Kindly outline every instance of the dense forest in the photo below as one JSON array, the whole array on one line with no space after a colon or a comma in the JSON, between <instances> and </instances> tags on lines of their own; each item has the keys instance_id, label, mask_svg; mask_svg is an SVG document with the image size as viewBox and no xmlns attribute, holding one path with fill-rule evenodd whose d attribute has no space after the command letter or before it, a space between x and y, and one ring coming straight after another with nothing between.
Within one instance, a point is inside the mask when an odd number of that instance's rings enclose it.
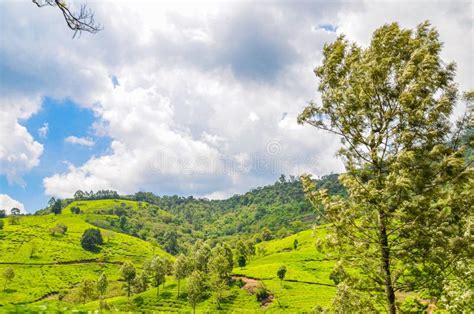
<instances>
[{"instance_id":1,"label":"dense forest","mask_svg":"<svg viewBox=\"0 0 474 314\"><path fill-rule=\"evenodd\" d=\"M191 197L169 196L157 196L149 192L138 192L134 195L120 196L114 191L106 191L90 192L76 191L74 199L57 200L53 198L50 202L50 206L37 212L37 214L48 214L54 212L54 205L63 208L74 202L74 210L81 210L81 201L92 200L127 200L138 201L139 211L132 210L131 206L124 203L118 203L115 207L96 211L97 213L115 215L92 219L88 222L99 227L129 234L145 240L155 241L171 254L186 252L197 239L205 240L212 239L222 241L234 238L254 238L256 243L274 238L282 238L309 228L315 224L324 223L323 212L316 212L304 194L301 178L291 176L288 180L285 175L281 175L279 179L272 185L256 188L242 195L236 195L224 200L210 200ZM322 189L327 189L331 195L345 195L345 190L339 182L337 174L332 174L315 181L316 185Z\"/></svg>"}]
</instances>

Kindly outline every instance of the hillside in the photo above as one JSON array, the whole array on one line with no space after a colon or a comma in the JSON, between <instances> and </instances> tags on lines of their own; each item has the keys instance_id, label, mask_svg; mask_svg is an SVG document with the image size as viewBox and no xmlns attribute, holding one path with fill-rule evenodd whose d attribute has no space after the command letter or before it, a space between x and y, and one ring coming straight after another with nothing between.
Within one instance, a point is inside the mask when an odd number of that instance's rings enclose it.
<instances>
[{"instance_id":1,"label":"hillside","mask_svg":"<svg viewBox=\"0 0 474 314\"><path fill-rule=\"evenodd\" d=\"M70 214L66 212L60 215L28 216L20 217L19 224L15 225L4 219L4 230L0 232L1 243L0 248L0 274L8 267L12 267L15 272L15 277L4 292L0 293L0 305L30 303L49 296L61 294L64 300L76 301L74 294L68 290L74 287L85 277L89 277L95 280L101 272L105 272L114 284L110 288L110 296L123 294L118 279L120 265L125 261L131 261L139 266L143 264L144 260L151 257L153 252L163 255L167 254L149 243L128 235L101 229L105 242L101 247L100 252L91 252L81 248L80 239L85 229L96 227L86 222L94 219L97 215L86 214L80 215ZM52 233L59 223L68 227L65 234Z\"/></svg>"},{"instance_id":2,"label":"hillside","mask_svg":"<svg viewBox=\"0 0 474 314\"><path fill-rule=\"evenodd\" d=\"M242 236L262 241L261 230L267 227L273 238L281 238L312 227L316 223L322 223L320 213L316 213L304 195L302 184L299 178L281 176L274 184L254 189L241 195L236 195L224 200L210 200L203 198L172 196L157 196L148 192L139 192L133 195L121 196L113 191L100 191L93 193L78 191L73 199L62 200L67 213L73 207L79 207L81 212L107 214L88 221L97 226L128 234L146 240L156 241L170 254L185 253L197 239L213 239L221 241L228 241ZM329 175L316 182L319 187L327 189L330 194L344 194L344 190L338 181L338 175ZM48 208L38 213L48 213Z\"/></svg>"},{"instance_id":3,"label":"hillside","mask_svg":"<svg viewBox=\"0 0 474 314\"><path fill-rule=\"evenodd\" d=\"M325 235L325 228L321 227L314 230L307 230L291 236L258 244L257 249L260 253L244 268L235 267L233 271L234 282L227 294L226 299L222 306L222 310L228 312L267 312L310 312L315 305L328 306L335 293L336 289L329 276L335 261L325 260L324 255L318 252L314 247L316 239ZM133 296L130 303L126 297L118 297L106 300L113 309L120 311L128 310L143 311L191 311L185 297L186 289L182 290L182 296L177 299L177 288L176 281L169 276L164 292L158 298L154 289ZM255 299L255 289L262 282L269 290L273 298L263 305ZM216 306L213 298L209 297L198 305L198 312L216 311ZM288 271L282 287L276 274L277 270L281 265L285 265ZM84 306L85 309L92 310L97 308L97 302L90 302ZM238 284L239 280L255 283L255 286L247 285L241 288ZM299 243L298 248L293 250L293 243L296 238Z\"/></svg>"}]
</instances>

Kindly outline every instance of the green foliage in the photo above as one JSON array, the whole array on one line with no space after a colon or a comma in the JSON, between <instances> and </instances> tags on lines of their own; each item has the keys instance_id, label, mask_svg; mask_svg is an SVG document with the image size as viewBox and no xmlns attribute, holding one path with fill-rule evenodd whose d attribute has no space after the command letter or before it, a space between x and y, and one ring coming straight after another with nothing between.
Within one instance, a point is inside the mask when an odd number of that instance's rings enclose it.
<instances>
[{"instance_id":1,"label":"green foliage","mask_svg":"<svg viewBox=\"0 0 474 314\"><path fill-rule=\"evenodd\" d=\"M130 297L131 293L131 291L132 283L136 276L136 269L133 263L131 262L125 262L122 266L120 270L121 275L124 280L126 281L127 287L127 296Z\"/></svg>"},{"instance_id":2,"label":"green foliage","mask_svg":"<svg viewBox=\"0 0 474 314\"><path fill-rule=\"evenodd\" d=\"M187 284L187 290L188 300L194 312L197 304L203 299L205 293L206 287L206 282L204 274L200 270L196 270L188 277Z\"/></svg>"},{"instance_id":3,"label":"green foliage","mask_svg":"<svg viewBox=\"0 0 474 314\"><path fill-rule=\"evenodd\" d=\"M160 256L154 256L151 261L150 264L149 269L152 279L152 285L157 288L157 294L159 297L159 286L165 283L166 279L166 275L170 272L171 265L168 259L165 258Z\"/></svg>"},{"instance_id":4,"label":"green foliage","mask_svg":"<svg viewBox=\"0 0 474 314\"><path fill-rule=\"evenodd\" d=\"M56 215L61 214L62 210L62 203L60 199L57 199L54 203L51 208L51 212L55 214Z\"/></svg>"},{"instance_id":5,"label":"green foliage","mask_svg":"<svg viewBox=\"0 0 474 314\"><path fill-rule=\"evenodd\" d=\"M103 272L98 279L97 284L97 291L98 291L100 296L103 297L106 293L108 285L108 280L106 274Z\"/></svg>"},{"instance_id":6,"label":"green foliage","mask_svg":"<svg viewBox=\"0 0 474 314\"><path fill-rule=\"evenodd\" d=\"M81 246L85 249L90 251L94 251L98 249L97 245L102 245L103 243L103 239L101 233L99 229L92 228L88 228L90 229L85 230L81 238Z\"/></svg>"},{"instance_id":7,"label":"green foliage","mask_svg":"<svg viewBox=\"0 0 474 314\"><path fill-rule=\"evenodd\" d=\"M7 284L11 281L12 281L15 276L15 272L13 268L11 267L7 267L3 272L2 276L4 279L4 289L2 290L6 291Z\"/></svg>"},{"instance_id":8,"label":"green foliage","mask_svg":"<svg viewBox=\"0 0 474 314\"><path fill-rule=\"evenodd\" d=\"M240 254L237 258L237 262L239 267L242 268L246 266L246 260L245 256L241 255Z\"/></svg>"},{"instance_id":9,"label":"green foliage","mask_svg":"<svg viewBox=\"0 0 474 314\"><path fill-rule=\"evenodd\" d=\"M3 220L0 220L0 229L1 231L4 227L4 223Z\"/></svg>"},{"instance_id":10,"label":"green foliage","mask_svg":"<svg viewBox=\"0 0 474 314\"><path fill-rule=\"evenodd\" d=\"M85 304L87 300L87 299L91 299L95 297L96 291L96 285L94 281L90 279L86 278L84 278L81 282L78 288L78 296L81 301Z\"/></svg>"},{"instance_id":11,"label":"green foliage","mask_svg":"<svg viewBox=\"0 0 474 314\"><path fill-rule=\"evenodd\" d=\"M265 285L261 284L256 288L255 294L257 302L261 302L265 300L269 297L270 294L268 290Z\"/></svg>"},{"instance_id":12,"label":"green foliage","mask_svg":"<svg viewBox=\"0 0 474 314\"><path fill-rule=\"evenodd\" d=\"M182 254L177 257L173 266L173 272L174 276L177 281L178 290L177 293L178 298L179 298L180 292L180 284L181 280L185 279L191 271L192 265L190 265L190 260L184 255Z\"/></svg>"},{"instance_id":13,"label":"green foliage","mask_svg":"<svg viewBox=\"0 0 474 314\"><path fill-rule=\"evenodd\" d=\"M0 219L3 218L7 217L6 216L6 210L0 210Z\"/></svg>"},{"instance_id":14,"label":"green foliage","mask_svg":"<svg viewBox=\"0 0 474 314\"><path fill-rule=\"evenodd\" d=\"M303 178L305 190L316 209L324 208L332 232L326 244L335 249L345 267L357 269L338 285L335 305L336 311L373 311L376 304L384 304L391 313L396 313L395 290L420 291L435 300L444 294L444 283L456 270L459 264L465 264L473 253L468 243L473 240L465 230L472 216L473 192L472 160L466 160L466 146L458 140L460 132L452 133L449 119L456 103L457 91L454 81L455 66L440 59L442 44L435 29L425 22L419 25L416 30L402 29L396 23L385 25L374 32L370 46L363 48L341 36L332 44L324 45L323 64L314 71L320 80L321 104L310 104L299 117L299 121L339 135L343 145L339 153L345 163L346 173L339 178L346 189L347 197L330 195L326 192L317 190L317 184L308 178Z\"/></svg>"},{"instance_id":15,"label":"green foliage","mask_svg":"<svg viewBox=\"0 0 474 314\"><path fill-rule=\"evenodd\" d=\"M277 275L280 280L281 284L282 283L286 275L287 269L285 265L281 265L283 266L280 266L277 272Z\"/></svg>"},{"instance_id":16,"label":"green foliage","mask_svg":"<svg viewBox=\"0 0 474 314\"><path fill-rule=\"evenodd\" d=\"M72 206L74 207L70 207L72 208L70 209L73 214L80 214L81 211L79 207L75 206Z\"/></svg>"}]
</instances>

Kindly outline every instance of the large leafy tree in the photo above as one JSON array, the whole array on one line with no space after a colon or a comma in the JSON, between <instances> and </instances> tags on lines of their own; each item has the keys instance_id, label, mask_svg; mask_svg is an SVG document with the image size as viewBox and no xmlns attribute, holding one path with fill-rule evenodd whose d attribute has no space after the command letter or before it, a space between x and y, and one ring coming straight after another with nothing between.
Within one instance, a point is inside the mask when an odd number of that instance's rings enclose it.
<instances>
[{"instance_id":1,"label":"large leafy tree","mask_svg":"<svg viewBox=\"0 0 474 314\"><path fill-rule=\"evenodd\" d=\"M343 306L358 306L370 311L385 305L390 313L396 313L396 291L422 291L434 299L443 293L443 284L459 263L469 258L469 233L466 228L473 203L471 161L466 159L465 148L458 139L459 132L452 132L450 118L457 99L458 92L454 83L455 65L444 63L440 57L442 44L439 40L437 31L426 22L419 25L415 30L401 29L397 23L386 25L376 30L368 47L363 48L341 36L335 42L325 45L323 63L314 71L320 82L321 104L308 104L298 121L341 136L342 144L339 154L345 163L346 173L339 178L349 193L346 197L330 197L325 191L317 191L314 181L306 176L304 183L307 194L314 205L324 204L331 231L328 239L340 258L340 266L358 270L347 272L337 296L341 298L336 304ZM468 117L461 126L466 127Z\"/></svg>"}]
</instances>

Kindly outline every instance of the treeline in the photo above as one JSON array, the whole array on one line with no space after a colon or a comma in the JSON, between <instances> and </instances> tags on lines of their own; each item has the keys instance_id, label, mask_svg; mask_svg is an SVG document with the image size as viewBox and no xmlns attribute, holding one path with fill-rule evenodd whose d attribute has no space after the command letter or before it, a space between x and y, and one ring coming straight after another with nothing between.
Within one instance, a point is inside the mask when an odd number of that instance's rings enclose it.
<instances>
[{"instance_id":1,"label":"treeline","mask_svg":"<svg viewBox=\"0 0 474 314\"><path fill-rule=\"evenodd\" d=\"M177 284L177 298L186 297L194 312L198 302L211 298L215 302L217 309L221 309L222 302L230 296L229 291L233 285L241 285L242 283L233 279L231 273L236 261L240 267L245 266L247 260L255 255L255 245L250 241L238 241L235 251L225 243L212 243L199 240L193 246L187 255L181 254L174 261L164 256L155 255L149 260L144 262L141 271L132 262L125 262L120 269L120 276L124 283L124 288L129 298L134 294L143 292L151 288L156 288L156 297L160 298L160 289L165 290L167 277L173 276ZM82 302L99 298L100 309L109 309L108 305L104 300L109 282L104 272L96 281L86 278L79 284L77 292L78 299ZM143 299L139 296L132 300L138 306L142 305ZM186 282L185 294L182 293L182 281ZM258 294L257 301L261 301ZM95 230L100 233L97 229L88 229Z\"/></svg>"},{"instance_id":2,"label":"treeline","mask_svg":"<svg viewBox=\"0 0 474 314\"><path fill-rule=\"evenodd\" d=\"M241 237L251 238L256 242L277 238L281 238L308 228L317 223L321 223L321 215L314 211L310 204L305 198L301 182L298 177L289 177L281 176L279 180L272 185L255 189L242 195L237 195L225 200L213 200L174 196L157 196L148 192L139 192L126 199L138 201L139 210L134 210L124 202L118 204L112 208L105 208L98 213L113 215L118 217L106 216L89 221L96 226L132 235L147 240L155 241L171 254L175 254L188 252L192 244L198 239L214 239L235 241ZM338 180L336 175L331 175L316 181L317 185L326 189L333 195L344 195L344 191Z\"/></svg>"}]
</instances>

